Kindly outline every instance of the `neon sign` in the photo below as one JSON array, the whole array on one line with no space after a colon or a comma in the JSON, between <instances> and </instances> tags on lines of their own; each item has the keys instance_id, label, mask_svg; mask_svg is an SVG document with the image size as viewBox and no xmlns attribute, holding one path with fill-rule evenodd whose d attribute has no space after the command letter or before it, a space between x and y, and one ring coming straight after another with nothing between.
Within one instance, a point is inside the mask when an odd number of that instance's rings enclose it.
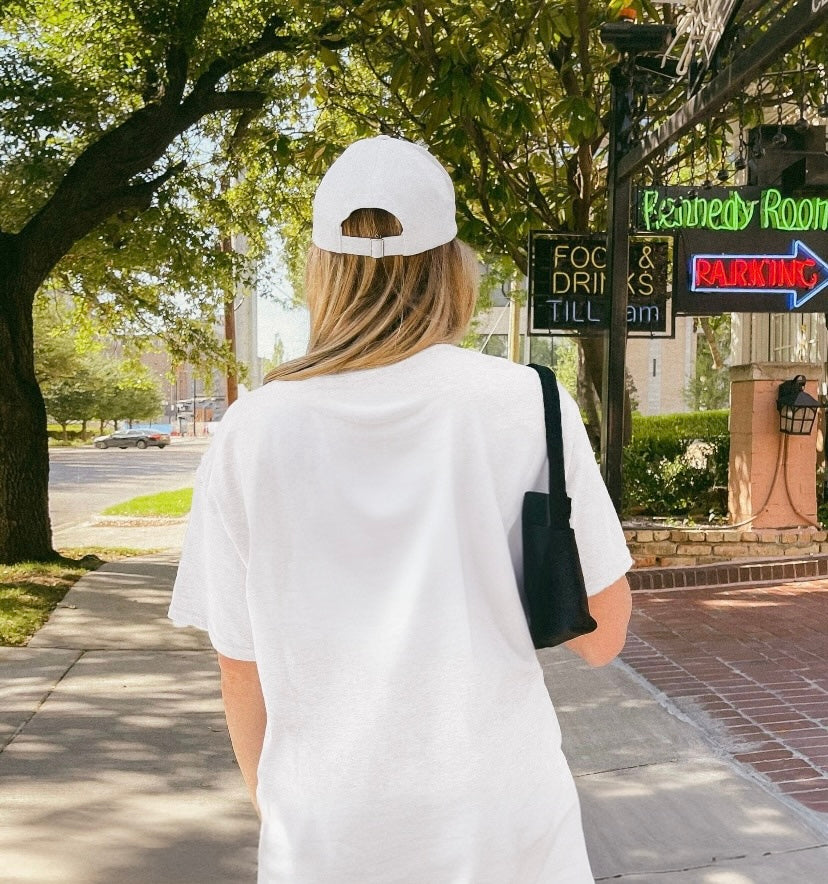
<instances>
[{"instance_id":1,"label":"neon sign","mask_svg":"<svg viewBox=\"0 0 828 884\"><path fill-rule=\"evenodd\" d=\"M796 240L789 255L759 255L693 254L690 260L690 289L694 292L721 293L760 293L788 295L788 308L792 310L800 308L828 286L828 264L802 241Z\"/></svg>"},{"instance_id":2,"label":"neon sign","mask_svg":"<svg viewBox=\"0 0 828 884\"><path fill-rule=\"evenodd\" d=\"M725 312L828 312L828 187L809 186L791 190L781 186L750 185L735 187L692 188L685 186L647 186L636 191L634 229L648 236L673 234L676 259L672 302L678 315L715 315Z\"/></svg>"},{"instance_id":3,"label":"neon sign","mask_svg":"<svg viewBox=\"0 0 828 884\"><path fill-rule=\"evenodd\" d=\"M548 231L531 231L530 238L528 279L529 283L529 334L547 335L557 332L584 334L598 333L609 326L609 300L607 296L607 252L606 235L559 234ZM672 265L669 240L664 237L634 237L630 243L629 260L627 320L629 332L667 335L667 323L672 317L668 294Z\"/></svg>"},{"instance_id":4,"label":"neon sign","mask_svg":"<svg viewBox=\"0 0 828 884\"><path fill-rule=\"evenodd\" d=\"M642 188L638 193L639 225L644 230L658 232L691 229L734 232L751 229L799 232L810 231L828 231L828 197L814 196L788 197L776 188L761 189L751 188L718 188L709 196L700 196L688 188Z\"/></svg>"}]
</instances>

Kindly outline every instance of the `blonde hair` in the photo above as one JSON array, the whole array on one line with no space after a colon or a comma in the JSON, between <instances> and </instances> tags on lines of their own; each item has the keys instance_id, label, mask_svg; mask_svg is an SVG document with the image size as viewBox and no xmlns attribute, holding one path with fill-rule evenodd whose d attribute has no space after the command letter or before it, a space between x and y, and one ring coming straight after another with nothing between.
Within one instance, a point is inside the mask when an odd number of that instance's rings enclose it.
<instances>
[{"instance_id":1,"label":"blonde hair","mask_svg":"<svg viewBox=\"0 0 828 884\"><path fill-rule=\"evenodd\" d=\"M305 285L311 329L307 354L276 367L265 375L264 381L297 379L387 365L401 360L437 343L456 343L463 337L474 313L478 282L478 264L470 247L455 239L446 244L417 255L379 258L327 252L313 245L309 249L305 278ZM394 216L380 209L359 209L343 223L343 233L350 236L371 237L399 235L402 227Z\"/></svg>"}]
</instances>

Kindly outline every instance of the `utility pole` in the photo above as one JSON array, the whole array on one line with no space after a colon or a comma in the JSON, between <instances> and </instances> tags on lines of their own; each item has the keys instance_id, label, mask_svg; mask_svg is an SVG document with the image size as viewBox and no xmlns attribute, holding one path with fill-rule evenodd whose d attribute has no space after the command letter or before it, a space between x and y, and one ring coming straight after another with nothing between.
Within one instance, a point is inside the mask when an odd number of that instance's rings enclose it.
<instances>
[{"instance_id":1,"label":"utility pole","mask_svg":"<svg viewBox=\"0 0 828 884\"><path fill-rule=\"evenodd\" d=\"M225 339L229 346L233 359L236 355L235 295L235 286L232 281L229 291L225 292L224 303L224 327ZM226 379L227 398L226 407L230 406L238 398L238 391L237 378L232 367L227 370ZM224 235L221 241L221 252L228 253L233 251L232 235Z\"/></svg>"}]
</instances>

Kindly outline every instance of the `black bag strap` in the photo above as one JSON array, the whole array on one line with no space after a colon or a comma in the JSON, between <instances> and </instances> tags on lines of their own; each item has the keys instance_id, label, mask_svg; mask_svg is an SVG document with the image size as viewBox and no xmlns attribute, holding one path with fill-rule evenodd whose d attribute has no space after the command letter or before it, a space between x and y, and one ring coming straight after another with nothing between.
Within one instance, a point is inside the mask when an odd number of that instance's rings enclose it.
<instances>
[{"instance_id":1,"label":"black bag strap","mask_svg":"<svg viewBox=\"0 0 828 884\"><path fill-rule=\"evenodd\" d=\"M549 505L550 525L554 528L566 528L570 527L571 501L566 492L560 401L556 376L550 368L535 364L530 364L530 368L534 369L539 376L542 388L549 469Z\"/></svg>"}]
</instances>

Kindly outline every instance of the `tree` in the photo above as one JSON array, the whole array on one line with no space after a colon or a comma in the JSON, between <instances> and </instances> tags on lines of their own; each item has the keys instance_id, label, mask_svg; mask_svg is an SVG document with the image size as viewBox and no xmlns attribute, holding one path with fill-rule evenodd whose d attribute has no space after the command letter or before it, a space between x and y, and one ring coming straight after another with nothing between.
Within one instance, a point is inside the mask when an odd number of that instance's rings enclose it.
<instances>
[{"instance_id":1,"label":"tree","mask_svg":"<svg viewBox=\"0 0 828 884\"><path fill-rule=\"evenodd\" d=\"M161 408L161 397L156 385L149 386L145 384L132 384L119 387L124 418L128 421L130 428L135 420L149 420L158 415Z\"/></svg>"},{"instance_id":2,"label":"tree","mask_svg":"<svg viewBox=\"0 0 828 884\"><path fill-rule=\"evenodd\" d=\"M79 329L76 322L77 310L72 299L58 293L45 293L41 291L36 299L34 309L34 354L35 374L42 393L48 415L62 425L63 439L67 441L67 425L69 421L81 420L82 424L81 438L85 438L86 422L95 416L101 388L112 374L112 365L101 366L99 352L104 345L99 335L93 336L90 323Z\"/></svg>"},{"instance_id":3,"label":"tree","mask_svg":"<svg viewBox=\"0 0 828 884\"><path fill-rule=\"evenodd\" d=\"M270 357L265 358L262 365L262 373L265 375L284 361L285 353L284 344L278 332L274 336L273 350Z\"/></svg>"},{"instance_id":4,"label":"tree","mask_svg":"<svg viewBox=\"0 0 828 884\"><path fill-rule=\"evenodd\" d=\"M81 350L64 304L40 297L35 303L33 332L34 362L35 373L38 383L42 386L46 383L72 378L77 372L80 362Z\"/></svg>"},{"instance_id":5,"label":"tree","mask_svg":"<svg viewBox=\"0 0 828 884\"><path fill-rule=\"evenodd\" d=\"M86 422L99 418L102 432L104 420L116 421L153 418L161 411L161 391L144 364L132 358L115 358L103 352L109 339L103 328L90 326L80 332L74 327L75 307L70 298L63 297L57 300L38 298L34 315L34 352L36 373L48 415L58 422L63 430L63 440L67 440L67 424L71 421L81 421L81 438L86 439ZM95 331L90 337L86 331Z\"/></svg>"},{"instance_id":6,"label":"tree","mask_svg":"<svg viewBox=\"0 0 828 884\"><path fill-rule=\"evenodd\" d=\"M686 385L684 395L687 405L695 411L715 410L728 407L730 399L730 381L727 360L730 355L731 318L729 314L719 316L699 318L696 322L697 328L697 344L694 376Z\"/></svg>"},{"instance_id":7,"label":"tree","mask_svg":"<svg viewBox=\"0 0 828 884\"><path fill-rule=\"evenodd\" d=\"M218 185L230 175L226 161L256 115L278 98L285 106L285 125L303 110L296 92L306 60L323 50L332 53L353 39L353 32L369 28L392 3L361 3L358 15L344 17L344 10L301 3L222 0L155 0L139 4L126 0L9 0L0 11L0 155L0 426L0 562L55 559L48 513L48 457L45 408L33 361L33 301L47 279L95 300L97 312L126 333L152 316L164 326L172 347L183 345L176 331L187 327L187 312L174 309L162 283L170 280L202 305L232 272L233 258L221 249L221 226L235 221L254 237L261 224L257 206L242 212L230 187L221 200ZM193 331L187 341L208 350L213 343Z\"/></svg>"},{"instance_id":8,"label":"tree","mask_svg":"<svg viewBox=\"0 0 828 884\"><path fill-rule=\"evenodd\" d=\"M68 441L67 430L67 422L80 420L84 422L94 417L96 413L97 398L92 379L82 369L71 378L65 378L43 385L43 397L47 413L61 425L64 441Z\"/></svg>"}]
</instances>

